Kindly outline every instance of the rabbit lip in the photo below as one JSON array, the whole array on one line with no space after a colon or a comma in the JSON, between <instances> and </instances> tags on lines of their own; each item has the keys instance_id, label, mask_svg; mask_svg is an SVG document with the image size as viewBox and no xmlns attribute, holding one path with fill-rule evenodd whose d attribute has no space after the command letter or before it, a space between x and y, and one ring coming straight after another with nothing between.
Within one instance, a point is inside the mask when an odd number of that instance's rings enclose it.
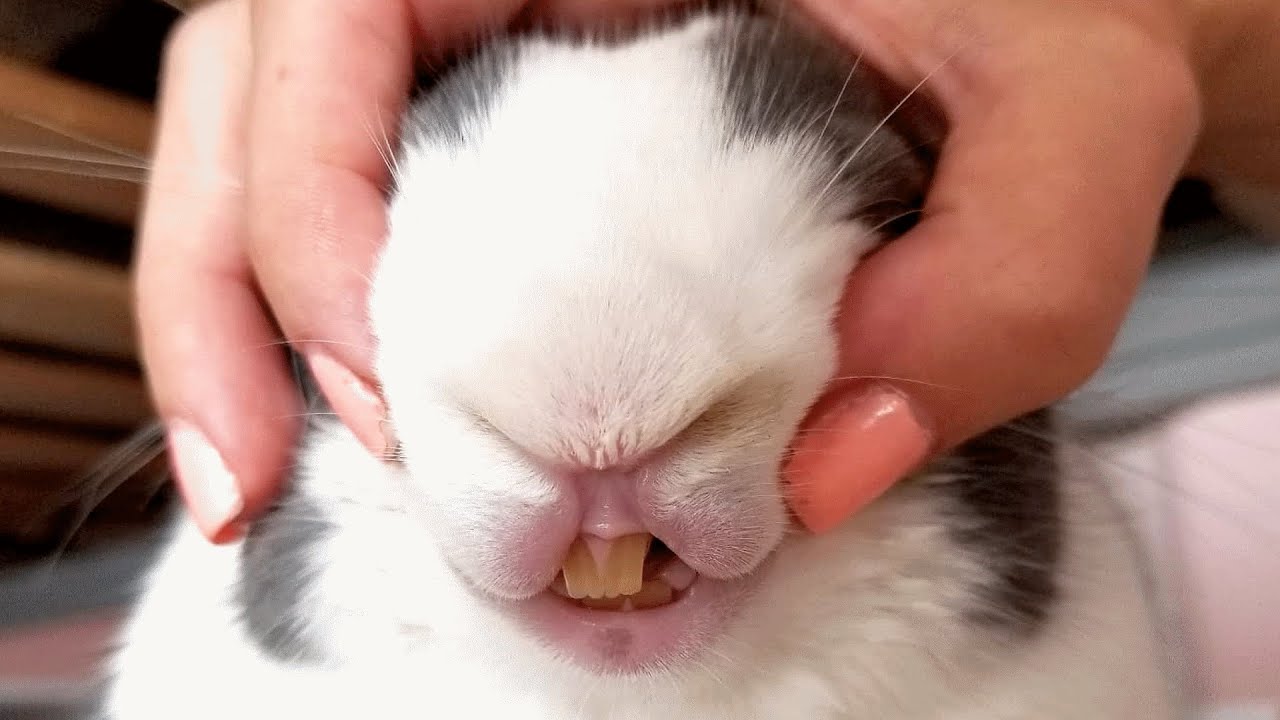
<instances>
[{"instance_id":1,"label":"rabbit lip","mask_svg":"<svg viewBox=\"0 0 1280 720\"><path fill-rule=\"evenodd\" d=\"M602 597L572 597L562 572L546 591L524 601L509 602L506 609L524 628L560 656L594 673L609 675L666 671L681 662L695 657L724 633L730 622L747 603L750 595L767 573L763 569L727 581L699 574L656 540L651 540L638 593L606 597L603 589L596 593ZM583 595L580 583L575 592ZM627 587L635 587L634 578Z\"/></svg>"}]
</instances>

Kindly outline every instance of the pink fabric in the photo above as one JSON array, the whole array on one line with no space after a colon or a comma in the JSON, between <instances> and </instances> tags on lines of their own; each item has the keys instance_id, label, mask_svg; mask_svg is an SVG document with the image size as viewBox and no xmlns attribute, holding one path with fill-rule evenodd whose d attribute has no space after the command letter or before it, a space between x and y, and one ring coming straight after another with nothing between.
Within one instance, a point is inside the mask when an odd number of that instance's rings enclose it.
<instances>
[{"instance_id":1,"label":"pink fabric","mask_svg":"<svg viewBox=\"0 0 1280 720\"><path fill-rule=\"evenodd\" d=\"M74 617L51 623L0 632L0 685L67 682L74 685L88 680L96 673L98 664L106 651L112 645L122 617L121 612L109 611Z\"/></svg>"},{"instance_id":2,"label":"pink fabric","mask_svg":"<svg viewBox=\"0 0 1280 720\"><path fill-rule=\"evenodd\" d=\"M1213 403L1187 413L1169 428L1164 442L1176 493L1171 499L1171 526L1179 543L1181 591L1178 597L1186 619L1195 682L1207 698L1220 701L1266 700L1280 704L1280 390L1280 386L1265 392Z\"/></svg>"},{"instance_id":3,"label":"pink fabric","mask_svg":"<svg viewBox=\"0 0 1280 720\"><path fill-rule=\"evenodd\" d=\"M1273 708L1280 708L1280 382L1272 386L1230 397L1217 398L1180 412L1155 427L1101 450L1117 489L1129 496L1174 611L1173 634L1182 641L1193 696L1207 707L1251 708L1246 714L1221 717L1280 717Z\"/></svg>"}]
</instances>

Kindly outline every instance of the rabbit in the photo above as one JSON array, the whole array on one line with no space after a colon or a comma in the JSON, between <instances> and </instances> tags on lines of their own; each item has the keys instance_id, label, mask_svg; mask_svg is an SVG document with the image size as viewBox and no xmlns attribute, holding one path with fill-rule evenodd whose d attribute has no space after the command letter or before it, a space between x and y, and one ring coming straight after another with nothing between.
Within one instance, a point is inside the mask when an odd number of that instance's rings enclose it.
<instances>
[{"instance_id":1,"label":"rabbit","mask_svg":"<svg viewBox=\"0 0 1280 720\"><path fill-rule=\"evenodd\" d=\"M1177 682L1124 513L1080 450L1061 440L1049 407L992 430L931 461L831 533L804 532L785 504L781 469L801 423L836 373L835 313L847 278L861 259L906 231L922 207L946 124L924 93L897 89L857 54L798 22L739 8L704 8L605 34L532 29L491 38L424 86L403 119L388 195L389 230L371 285L368 315L377 344L376 370L399 446L387 457L374 457L327 409L317 395L285 494L233 544L215 547L179 516L107 666L100 720L404 718L802 720L1168 720L1180 713Z\"/></svg>"}]
</instances>

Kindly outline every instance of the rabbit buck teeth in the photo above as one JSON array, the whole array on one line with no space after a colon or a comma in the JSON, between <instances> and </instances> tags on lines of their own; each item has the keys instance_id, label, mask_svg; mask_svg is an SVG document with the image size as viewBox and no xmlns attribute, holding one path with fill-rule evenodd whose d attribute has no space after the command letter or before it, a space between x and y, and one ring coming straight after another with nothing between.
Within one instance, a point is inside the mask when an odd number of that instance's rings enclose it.
<instances>
[{"instance_id":1,"label":"rabbit buck teeth","mask_svg":"<svg viewBox=\"0 0 1280 720\"><path fill-rule=\"evenodd\" d=\"M590 599L594 600L611 599L635 595L641 592L644 585L645 561L653 538L651 534L644 533L621 537L611 541L592 539L593 543L582 537L578 538L571 547L564 562L562 570L566 594L573 599Z\"/></svg>"}]
</instances>

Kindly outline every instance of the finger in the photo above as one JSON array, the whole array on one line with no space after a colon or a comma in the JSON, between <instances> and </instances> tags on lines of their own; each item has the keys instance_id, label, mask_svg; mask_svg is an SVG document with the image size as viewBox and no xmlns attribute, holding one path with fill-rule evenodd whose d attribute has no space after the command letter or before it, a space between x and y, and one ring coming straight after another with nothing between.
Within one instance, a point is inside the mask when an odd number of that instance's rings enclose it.
<instances>
[{"instance_id":1,"label":"finger","mask_svg":"<svg viewBox=\"0 0 1280 720\"><path fill-rule=\"evenodd\" d=\"M322 4L264 0L254 3L255 58L249 131L250 163L247 186L251 256L262 290L284 332L307 358L322 389L343 419L376 453L384 444L380 423L384 412L372 377L373 344L365 309L374 266L386 229L384 190L389 176L387 161L412 77L415 41L435 46L453 42L482 27L502 22L520 3L475 3L465 0L365 2L361 0L336 0Z\"/></svg>"},{"instance_id":2,"label":"finger","mask_svg":"<svg viewBox=\"0 0 1280 720\"><path fill-rule=\"evenodd\" d=\"M257 299L243 250L243 110L248 88L248 12L243 2L220 2L184 20L167 48L161 91L162 103L153 168L142 219L135 282L142 353L157 409L166 423L178 483L200 529L213 540L225 540L236 535L238 521L259 511L274 494L296 430L297 399L272 329Z\"/></svg>"},{"instance_id":3,"label":"finger","mask_svg":"<svg viewBox=\"0 0 1280 720\"><path fill-rule=\"evenodd\" d=\"M562 0L528 8L523 0L476 3L469 0L401 0L373 3L356 0L339 0L321 5L275 0L254 2L255 67L251 107L248 194L251 257L263 292L284 332L306 356L323 391L346 422L375 453L385 445L380 422L385 412L373 376L373 345L366 310L369 288L386 227L383 191L389 176L388 162L412 75L415 48L433 55L502 27L525 9L556 21L609 16L663 4L665 0L632 0L620 3Z\"/></svg>"},{"instance_id":4,"label":"finger","mask_svg":"<svg viewBox=\"0 0 1280 720\"><path fill-rule=\"evenodd\" d=\"M1155 237L1162 204L1189 150L1196 129L1193 86L1176 63L1151 48L1148 39L1108 27L1072 28L1068 19L1047 34L1026 31L1002 38L995 30L983 32L987 59L963 59L959 76L941 73L940 94L953 124L921 225L858 268L849 282L840 320L842 376L884 378L874 383L851 381L827 397L814 415L821 431L802 437L790 471L793 507L811 529L829 528L885 490L932 453L1052 401L1085 380L1100 363L1141 280Z\"/></svg>"}]
</instances>

